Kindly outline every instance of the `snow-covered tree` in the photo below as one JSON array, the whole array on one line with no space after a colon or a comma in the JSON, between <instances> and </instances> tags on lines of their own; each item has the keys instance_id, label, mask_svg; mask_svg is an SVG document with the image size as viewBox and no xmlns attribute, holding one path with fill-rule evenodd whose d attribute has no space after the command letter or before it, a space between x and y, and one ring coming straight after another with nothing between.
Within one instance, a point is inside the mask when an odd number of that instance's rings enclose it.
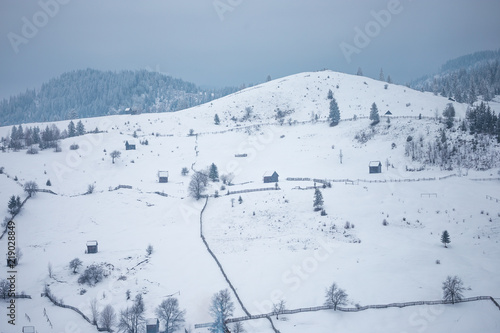
<instances>
[{"instance_id":1,"label":"snow-covered tree","mask_svg":"<svg viewBox=\"0 0 500 333\"><path fill-rule=\"evenodd\" d=\"M220 120L218 114L215 114L214 119L214 123L215 125L219 125L220 124Z\"/></svg>"},{"instance_id":2,"label":"snow-covered tree","mask_svg":"<svg viewBox=\"0 0 500 333\"><path fill-rule=\"evenodd\" d=\"M443 299L452 303L453 304L463 298L463 294L462 293L465 289L462 280L457 276L451 277L453 276L447 276L446 280L444 281L442 286L443 294Z\"/></svg>"},{"instance_id":3,"label":"snow-covered tree","mask_svg":"<svg viewBox=\"0 0 500 333\"><path fill-rule=\"evenodd\" d=\"M110 157L112 158L112 162L113 164L115 163L115 159L119 158L121 156L121 152L117 150L115 150L110 153Z\"/></svg>"},{"instance_id":4,"label":"snow-covered tree","mask_svg":"<svg viewBox=\"0 0 500 333\"><path fill-rule=\"evenodd\" d=\"M332 98L333 100L333 93L331 89L329 89L327 96L327 98L331 100Z\"/></svg>"},{"instance_id":5,"label":"snow-covered tree","mask_svg":"<svg viewBox=\"0 0 500 333\"><path fill-rule=\"evenodd\" d=\"M189 195L198 200L200 199L208 184L208 179L207 175L201 172L196 172L192 175L191 180L188 189Z\"/></svg>"},{"instance_id":6,"label":"snow-covered tree","mask_svg":"<svg viewBox=\"0 0 500 333\"><path fill-rule=\"evenodd\" d=\"M371 107L370 111L370 115L369 119L373 121L372 122L371 125L375 125L379 123L380 122L380 118L378 109L376 103L374 102Z\"/></svg>"},{"instance_id":7,"label":"snow-covered tree","mask_svg":"<svg viewBox=\"0 0 500 333\"><path fill-rule=\"evenodd\" d=\"M69 137L73 137L76 136L76 128L74 122L71 120L68 126L68 135Z\"/></svg>"},{"instance_id":8,"label":"snow-covered tree","mask_svg":"<svg viewBox=\"0 0 500 333\"><path fill-rule=\"evenodd\" d=\"M323 197L321 192L318 187L317 189L316 187L314 195L314 199L313 203L314 211L318 211L322 210L324 201L323 202Z\"/></svg>"},{"instance_id":9,"label":"snow-covered tree","mask_svg":"<svg viewBox=\"0 0 500 333\"><path fill-rule=\"evenodd\" d=\"M76 126L76 135L81 136L79 135L84 135L85 133L85 128L81 120L79 120Z\"/></svg>"},{"instance_id":10,"label":"snow-covered tree","mask_svg":"<svg viewBox=\"0 0 500 333\"><path fill-rule=\"evenodd\" d=\"M214 333L224 332L225 320L232 316L234 309L234 305L231 299L228 289L224 289L213 295L210 306L209 311L214 321L214 325L209 330Z\"/></svg>"},{"instance_id":11,"label":"snow-covered tree","mask_svg":"<svg viewBox=\"0 0 500 333\"><path fill-rule=\"evenodd\" d=\"M340 111L336 100L333 96L330 102L330 109L329 114L330 126L337 126L340 121Z\"/></svg>"},{"instance_id":12,"label":"snow-covered tree","mask_svg":"<svg viewBox=\"0 0 500 333\"><path fill-rule=\"evenodd\" d=\"M325 298L326 298L325 303L325 305L333 307L334 310L336 310L338 306L345 305L347 304L348 295L347 294L343 289L338 288L338 286L334 282L330 287L326 289Z\"/></svg>"},{"instance_id":13,"label":"snow-covered tree","mask_svg":"<svg viewBox=\"0 0 500 333\"><path fill-rule=\"evenodd\" d=\"M449 234L447 230L444 230L441 236L441 242L443 243L446 248L448 243L449 244L451 242Z\"/></svg>"},{"instance_id":14,"label":"snow-covered tree","mask_svg":"<svg viewBox=\"0 0 500 333\"><path fill-rule=\"evenodd\" d=\"M180 310L177 298L170 298L163 300L159 306L157 307L155 312L157 316L163 323L165 327L165 333L171 333L179 329L182 324L185 320L184 318L185 314L185 310Z\"/></svg>"},{"instance_id":15,"label":"snow-covered tree","mask_svg":"<svg viewBox=\"0 0 500 333\"><path fill-rule=\"evenodd\" d=\"M116 316L114 308L109 304L104 307L100 314L100 318L99 322L101 327L109 332L111 332L112 327L114 324L116 320Z\"/></svg>"},{"instance_id":16,"label":"snow-covered tree","mask_svg":"<svg viewBox=\"0 0 500 333\"><path fill-rule=\"evenodd\" d=\"M73 273L76 274L78 269L83 263L79 258L74 258L76 259L71 260L69 264L69 266L72 270L73 268Z\"/></svg>"},{"instance_id":17,"label":"snow-covered tree","mask_svg":"<svg viewBox=\"0 0 500 333\"><path fill-rule=\"evenodd\" d=\"M208 178L209 177L213 182L218 182L219 180L219 175L217 166L216 166L213 162L210 167L209 174Z\"/></svg>"},{"instance_id":18,"label":"snow-covered tree","mask_svg":"<svg viewBox=\"0 0 500 333\"><path fill-rule=\"evenodd\" d=\"M453 127L453 125L455 114L455 110L452 103L448 103L444 111L443 110L443 115L445 118L445 123L447 128L449 129Z\"/></svg>"},{"instance_id":19,"label":"snow-covered tree","mask_svg":"<svg viewBox=\"0 0 500 333\"><path fill-rule=\"evenodd\" d=\"M32 181L29 181L24 184L24 190L28 195L30 197L34 196L37 192L38 190L38 186L36 182Z\"/></svg>"},{"instance_id":20,"label":"snow-covered tree","mask_svg":"<svg viewBox=\"0 0 500 333\"><path fill-rule=\"evenodd\" d=\"M379 76L379 80L381 81L385 81L385 77L382 67L380 70Z\"/></svg>"}]
</instances>

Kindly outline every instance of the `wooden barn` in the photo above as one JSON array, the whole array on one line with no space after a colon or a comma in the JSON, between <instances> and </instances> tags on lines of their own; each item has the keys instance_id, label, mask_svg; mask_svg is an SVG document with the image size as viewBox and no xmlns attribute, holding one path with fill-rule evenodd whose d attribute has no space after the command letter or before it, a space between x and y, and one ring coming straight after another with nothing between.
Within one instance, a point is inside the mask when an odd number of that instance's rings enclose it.
<instances>
[{"instance_id":1,"label":"wooden barn","mask_svg":"<svg viewBox=\"0 0 500 333\"><path fill-rule=\"evenodd\" d=\"M98 242L95 240L91 240L93 241L87 241L87 253L97 253L98 251Z\"/></svg>"},{"instance_id":2,"label":"wooden barn","mask_svg":"<svg viewBox=\"0 0 500 333\"><path fill-rule=\"evenodd\" d=\"M279 176L276 171L272 172L267 172L263 175L263 179L264 183L280 182L279 181Z\"/></svg>"},{"instance_id":3,"label":"wooden barn","mask_svg":"<svg viewBox=\"0 0 500 333\"><path fill-rule=\"evenodd\" d=\"M133 143L131 140L130 144L128 140L127 142L126 140L125 145L126 150L134 150L136 149L136 145L134 141Z\"/></svg>"},{"instance_id":4,"label":"wooden barn","mask_svg":"<svg viewBox=\"0 0 500 333\"><path fill-rule=\"evenodd\" d=\"M370 174L381 173L382 171L382 163L379 161L371 161L369 164L369 172Z\"/></svg>"},{"instance_id":5,"label":"wooden barn","mask_svg":"<svg viewBox=\"0 0 500 333\"><path fill-rule=\"evenodd\" d=\"M159 183L168 183L168 171L158 171L158 179Z\"/></svg>"},{"instance_id":6,"label":"wooden barn","mask_svg":"<svg viewBox=\"0 0 500 333\"><path fill-rule=\"evenodd\" d=\"M159 333L159 320L155 318L151 318L146 320L146 333Z\"/></svg>"}]
</instances>

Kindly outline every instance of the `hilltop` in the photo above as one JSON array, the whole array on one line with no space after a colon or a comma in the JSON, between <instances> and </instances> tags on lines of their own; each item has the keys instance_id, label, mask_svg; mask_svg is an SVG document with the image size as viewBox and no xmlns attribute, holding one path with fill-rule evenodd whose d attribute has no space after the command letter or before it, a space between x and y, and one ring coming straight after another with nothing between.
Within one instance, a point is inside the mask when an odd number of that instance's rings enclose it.
<instances>
[{"instance_id":1,"label":"hilltop","mask_svg":"<svg viewBox=\"0 0 500 333\"><path fill-rule=\"evenodd\" d=\"M408 151L412 142L428 148L441 139L444 126L440 117L450 102L457 113L454 127L446 132L449 148L463 142L473 142L477 136L456 129L466 114L467 106L436 95L359 76L324 71L297 74L258 85L180 112L121 115L81 119L88 132L97 127L100 131L60 140L61 153L48 148L32 155L23 150L0 153L3 172L0 176L0 201L6 205L11 195L24 197L22 185L29 180L56 194L40 193L28 200L15 220L17 241L24 254L18 269L17 289L32 296L32 300L18 300L18 325L35 325L38 331L51 330L47 316L57 332L76 326L83 331L96 330L73 311L53 306L46 297L38 297L47 284L55 296L91 316L90 301L95 298L100 309L110 303L117 312L131 305L135 294L143 294L148 318L155 316L155 308L171 294L187 312L184 327L192 332L206 332L206 328L194 330L194 324L212 322L208 310L212 294L229 286L200 238L200 215L203 209L203 233L250 314L270 313L272 304L284 299L289 310L323 305L325 289L334 281L349 294L349 306L442 299L441 284L448 275L460 275L465 285L464 297L498 295L500 205L497 201L500 147L494 138L482 136L475 156L493 162L487 170L453 163L443 166L412 158ZM481 331L494 332L500 325L494 303L482 301L437 307L417 307L369 310L357 313L323 311L290 315L272 322L282 332L354 332L417 331L424 327L430 332L439 332L445 327L456 332ZM206 170L213 162L221 175L233 174L232 185L210 182L207 189L208 201L191 199L187 190L193 172ZM106 268L107 277L94 287L79 284L67 263L78 256L84 267L97 263ZM338 103L342 120L337 126L329 127L329 89ZM266 319L243 322L248 333L274 332ZM322 190L326 216L313 210L314 185ZM381 122L372 127L368 118L372 102L378 104ZM279 173L278 188L262 181L266 171ZM98 254L84 254L88 240L98 240ZM371 161L381 161L382 173L370 174L368 166ZM443 230L448 230L452 241L446 249L439 240ZM233 318L246 315L231 292L235 307ZM168 171L168 183L159 183L158 171ZM52 123L62 130L68 127L69 120ZM1 127L0 137L8 136L12 127ZM112 163L110 152L120 150L121 156ZM136 143L136 150L125 150L125 142ZM47 123L31 123L22 125L46 127ZM229 193L263 188L267 191ZM155 250L148 256L146 249L149 243ZM189 175L181 175L182 168L188 168ZM89 184L95 187L92 193L87 193ZM125 298L129 289L132 299Z\"/></svg>"}]
</instances>

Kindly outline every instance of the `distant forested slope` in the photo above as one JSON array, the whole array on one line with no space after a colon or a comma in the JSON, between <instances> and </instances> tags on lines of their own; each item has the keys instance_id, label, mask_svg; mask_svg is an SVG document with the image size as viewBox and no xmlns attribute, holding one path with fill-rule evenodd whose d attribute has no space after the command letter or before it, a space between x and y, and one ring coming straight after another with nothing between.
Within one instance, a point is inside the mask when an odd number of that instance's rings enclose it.
<instances>
[{"instance_id":1,"label":"distant forested slope","mask_svg":"<svg viewBox=\"0 0 500 333\"><path fill-rule=\"evenodd\" d=\"M40 89L30 90L0 102L0 126L31 122L54 121L75 118L81 118L117 114L128 108L138 112L170 112L192 107L235 92L237 88L228 88L212 90L202 89L191 83L162 74L145 70L135 71L122 71L118 72L87 69L65 73L43 84Z\"/></svg>"},{"instance_id":2,"label":"distant forested slope","mask_svg":"<svg viewBox=\"0 0 500 333\"><path fill-rule=\"evenodd\" d=\"M414 81L409 85L414 89L433 92L436 94L455 99L457 102L473 104L481 96L485 101L489 101L496 95L500 95L500 50L479 52L454 59L447 62L442 66L440 72L433 76L427 76Z\"/></svg>"}]
</instances>

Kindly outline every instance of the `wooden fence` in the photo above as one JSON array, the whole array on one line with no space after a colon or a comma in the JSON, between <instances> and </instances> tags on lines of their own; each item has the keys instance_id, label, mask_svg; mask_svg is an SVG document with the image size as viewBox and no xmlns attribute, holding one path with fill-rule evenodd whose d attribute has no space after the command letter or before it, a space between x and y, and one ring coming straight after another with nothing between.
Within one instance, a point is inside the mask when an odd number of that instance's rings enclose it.
<instances>
[{"instance_id":1,"label":"wooden fence","mask_svg":"<svg viewBox=\"0 0 500 333\"><path fill-rule=\"evenodd\" d=\"M46 296L53 304L59 307L70 309L74 311L80 315L88 322L92 325L95 325L98 331L108 331L107 329L101 328L99 327L97 323L93 323L86 315L77 308L75 307L63 304L55 298L53 294L49 291L47 292L46 290L46 292L42 294L42 296Z\"/></svg>"},{"instance_id":2,"label":"wooden fence","mask_svg":"<svg viewBox=\"0 0 500 333\"><path fill-rule=\"evenodd\" d=\"M427 305L452 304L452 301L437 300L435 301L422 301L398 303L394 303L377 305L370 305L351 308L337 307L337 311L348 312L355 312L364 311L370 309L380 309L398 307L396 308L401 308L410 306ZM325 305L321 306L295 309L291 310L284 310L279 313L281 315L320 311L331 310L335 307ZM272 312L272 313L241 317L227 319L225 323L231 323L265 318L277 314ZM470 302L484 300L490 300L498 306L497 302L490 296L479 296L477 297L465 298L455 303Z\"/></svg>"},{"instance_id":3,"label":"wooden fence","mask_svg":"<svg viewBox=\"0 0 500 333\"><path fill-rule=\"evenodd\" d=\"M278 187L271 187L273 188L268 188L250 189L234 191L229 191L225 194L228 195L232 195L237 194L254 192L267 191L271 191L280 190L280 188Z\"/></svg>"},{"instance_id":4,"label":"wooden fence","mask_svg":"<svg viewBox=\"0 0 500 333\"><path fill-rule=\"evenodd\" d=\"M436 179L434 176L429 178L404 179L389 179L379 180L357 179L328 179L294 178L286 178L287 181L312 181L324 184L326 184L329 182L334 182L338 183L342 182L344 183L353 184L361 182L366 183L390 183L407 182L430 181L435 181Z\"/></svg>"}]
</instances>

